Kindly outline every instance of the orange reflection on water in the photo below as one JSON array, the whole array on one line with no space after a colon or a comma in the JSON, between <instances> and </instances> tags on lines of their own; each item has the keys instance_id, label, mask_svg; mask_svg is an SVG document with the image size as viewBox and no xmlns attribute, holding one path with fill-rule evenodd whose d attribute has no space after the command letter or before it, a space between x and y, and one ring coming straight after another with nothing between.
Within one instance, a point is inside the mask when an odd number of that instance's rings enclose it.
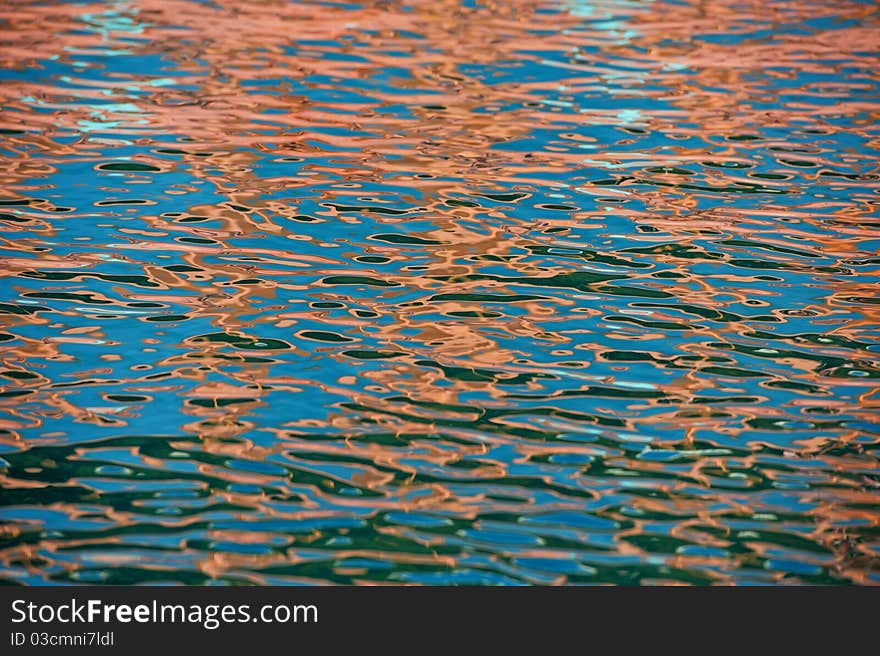
<instances>
[{"instance_id":1,"label":"orange reflection on water","mask_svg":"<svg viewBox=\"0 0 880 656\"><path fill-rule=\"evenodd\" d=\"M2 480L0 578L10 582L495 583L878 583L878 324L876 66L880 27L874 7L857 2L531 2L204 3L136 0L92 5L12 3L2 7L2 214Z\"/></svg>"}]
</instances>

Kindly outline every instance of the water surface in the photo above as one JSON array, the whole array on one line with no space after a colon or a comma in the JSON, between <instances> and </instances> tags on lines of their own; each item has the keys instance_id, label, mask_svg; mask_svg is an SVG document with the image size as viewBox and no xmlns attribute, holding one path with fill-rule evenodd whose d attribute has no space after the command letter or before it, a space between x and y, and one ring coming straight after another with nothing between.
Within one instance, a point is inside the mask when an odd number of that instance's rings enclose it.
<instances>
[{"instance_id":1,"label":"water surface","mask_svg":"<svg viewBox=\"0 0 880 656\"><path fill-rule=\"evenodd\" d=\"M877 3L813 0L568 1L374 0L361 3L134 0L115 2L5 2L0 9L0 359L0 582L16 584L108 583L261 584L326 583L504 584L815 583L880 584L880 310L879 17Z\"/></svg>"}]
</instances>

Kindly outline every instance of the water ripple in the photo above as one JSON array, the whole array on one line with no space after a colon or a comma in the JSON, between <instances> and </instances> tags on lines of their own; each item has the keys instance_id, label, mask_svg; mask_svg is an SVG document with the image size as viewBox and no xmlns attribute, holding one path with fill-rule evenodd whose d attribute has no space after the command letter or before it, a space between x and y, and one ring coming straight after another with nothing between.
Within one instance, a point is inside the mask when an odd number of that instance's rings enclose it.
<instances>
[{"instance_id":1,"label":"water ripple","mask_svg":"<svg viewBox=\"0 0 880 656\"><path fill-rule=\"evenodd\" d=\"M137 0L32 3L15 0L0 7L0 225L0 479L0 581L11 583L352 583L497 584L835 583L880 584L880 365L878 155L880 17L872 3L771 0L759 3L583 0L288 2Z\"/></svg>"}]
</instances>

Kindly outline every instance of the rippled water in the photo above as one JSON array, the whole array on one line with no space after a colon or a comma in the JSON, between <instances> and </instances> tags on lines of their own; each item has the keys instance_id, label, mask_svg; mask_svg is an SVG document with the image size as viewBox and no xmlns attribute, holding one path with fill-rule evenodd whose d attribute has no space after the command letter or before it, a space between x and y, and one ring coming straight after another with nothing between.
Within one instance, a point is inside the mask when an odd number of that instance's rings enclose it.
<instances>
[{"instance_id":1,"label":"rippled water","mask_svg":"<svg viewBox=\"0 0 880 656\"><path fill-rule=\"evenodd\" d=\"M880 583L880 312L879 19L877 3L812 0L569 1L369 0L363 3L134 0L102 3L6 1L0 9L2 293L0 580L9 583L670 583Z\"/></svg>"}]
</instances>

